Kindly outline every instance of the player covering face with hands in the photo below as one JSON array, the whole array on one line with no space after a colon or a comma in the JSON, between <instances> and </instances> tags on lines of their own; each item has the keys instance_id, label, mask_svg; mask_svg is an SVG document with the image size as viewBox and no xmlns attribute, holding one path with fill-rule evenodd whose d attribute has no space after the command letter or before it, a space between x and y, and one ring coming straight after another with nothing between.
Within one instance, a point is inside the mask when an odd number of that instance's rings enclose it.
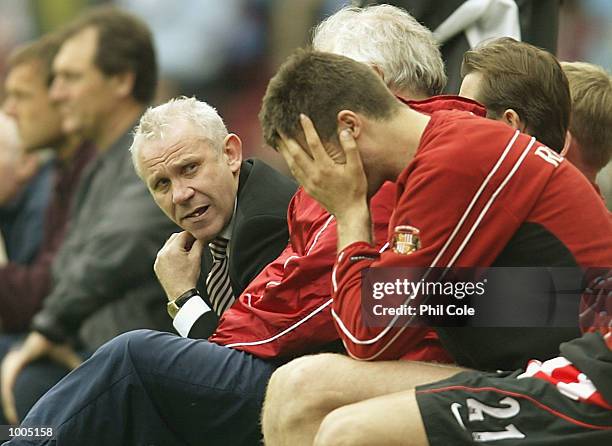
<instances>
[{"instance_id":1,"label":"player covering face with hands","mask_svg":"<svg viewBox=\"0 0 612 446\"><path fill-rule=\"evenodd\" d=\"M338 253L332 275L333 315L336 327L350 356L363 360L374 361L403 358L423 337L422 329L409 325L408 318L393 319L387 326L365 325L361 311L362 272L369 267L483 267L508 264L525 265L537 259L545 264L559 264L558 250L571 254L563 266L599 266L612 264L612 227L607 212L589 184L576 169L540 142L502 123L484 119L466 111L441 109L425 114L396 100L370 68L340 56L310 51L300 51L293 55L270 82L260 116L267 142L281 151L294 175L308 193L317 199L337 219ZM417 394L420 386L458 374L460 369L396 362L363 363L332 354L302 358L276 370L268 387L262 425L267 444L372 444L380 443L401 445L409 434L416 444L452 444L432 441L426 415L420 418L421 402ZM379 250L372 246L368 198L386 181L396 181L398 189L388 233L389 246L393 247L395 230L406 224L420 229L420 245L409 253L393 249ZM524 365L530 357L554 357L562 340L550 333L521 343L520 358L492 354L487 357L488 367L513 371L510 360ZM362 407L366 403L367 424L362 417L352 424L364 427L355 434L364 437L359 442L345 424L337 424ZM478 347L506 351L502 332L480 339ZM574 231L571 224L577 212L589 216L589 235ZM391 410L372 410L376 407L400 407L401 419L390 417ZM466 424L463 436L481 431ZM291 404L286 402L286 394L299 393ZM355 377L344 387L340 376ZM390 394L389 400L365 401ZM518 235L530 236L528 245ZM518 426L529 434L530 426ZM545 355L538 354L554 343ZM490 426L484 426L484 431L496 431ZM485 374L474 379L491 379ZM450 100L435 97L432 102Z\"/></svg>"}]
</instances>

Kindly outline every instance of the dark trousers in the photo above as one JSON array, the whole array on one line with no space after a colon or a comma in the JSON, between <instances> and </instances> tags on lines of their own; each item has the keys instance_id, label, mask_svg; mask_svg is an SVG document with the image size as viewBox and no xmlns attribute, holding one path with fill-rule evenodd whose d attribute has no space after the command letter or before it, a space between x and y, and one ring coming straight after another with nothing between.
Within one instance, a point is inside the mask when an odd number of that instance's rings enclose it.
<instances>
[{"instance_id":1,"label":"dark trousers","mask_svg":"<svg viewBox=\"0 0 612 446\"><path fill-rule=\"evenodd\" d=\"M267 383L276 365L245 353L200 340L184 339L175 335L147 330L139 330L124 334L106 343L88 360L61 381L38 401L22 423L22 427L53 427L55 439L13 439L4 445L84 445L93 446L148 445L170 446L177 445L226 445L259 444L261 438L259 420L260 412Z\"/></svg>"}]
</instances>

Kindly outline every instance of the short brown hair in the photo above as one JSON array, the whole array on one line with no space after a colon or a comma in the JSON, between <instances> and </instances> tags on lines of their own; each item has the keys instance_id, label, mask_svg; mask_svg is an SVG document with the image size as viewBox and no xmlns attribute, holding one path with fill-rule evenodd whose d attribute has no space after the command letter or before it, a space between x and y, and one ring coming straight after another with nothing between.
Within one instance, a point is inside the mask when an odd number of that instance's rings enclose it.
<instances>
[{"instance_id":1,"label":"short brown hair","mask_svg":"<svg viewBox=\"0 0 612 446\"><path fill-rule=\"evenodd\" d=\"M483 79L477 99L485 105L488 116L498 119L506 109L514 109L526 125L532 135L555 151L560 152L564 145L566 132L569 124L571 103L568 82L556 57L546 51L524 42L520 42L508 37L493 40L464 53L461 72L462 76L475 72L482 73Z\"/></svg>"},{"instance_id":2,"label":"short brown hair","mask_svg":"<svg viewBox=\"0 0 612 446\"><path fill-rule=\"evenodd\" d=\"M46 84L50 85L52 78L52 67L53 61L60 47L62 39L59 33L52 33L43 36L36 40L18 46L10 55L8 59L8 71L20 65L27 63L38 63L38 69Z\"/></svg>"},{"instance_id":3,"label":"short brown hair","mask_svg":"<svg viewBox=\"0 0 612 446\"><path fill-rule=\"evenodd\" d=\"M67 38L71 37L87 28L92 27L98 31L98 41L95 64L105 75L114 75L130 71L134 73L135 79L132 95L135 100L143 104L151 102L154 97L157 83L157 61L151 31L145 23L135 16L111 6L103 6L94 8L68 26L65 33Z\"/></svg>"},{"instance_id":4,"label":"short brown hair","mask_svg":"<svg viewBox=\"0 0 612 446\"><path fill-rule=\"evenodd\" d=\"M280 132L293 138L302 133L298 117L302 112L311 118L323 142L337 141L337 114L344 109L349 109L375 119L386 119L392 116L400 104L372 69L366 65L346 57L334 54L307 50L298 50L281 66L268 85L259 116L261 122L266 143L276 148Z\"/></svg>"},{"instance_id":5,"label":"short brown hair","mask_svg":"<svg viewBox=\"0 0 612 446\"><path fill-rule=\"evenodd\" d=\"M582 62L562 62L561 65L568 79L569 83L572 101L572 112L570 126L570 131L579 143L584 161L590 166L601 169L609 162L612 156L612 78L606 70L599 66Z\"/></svg>"}]
</instances>

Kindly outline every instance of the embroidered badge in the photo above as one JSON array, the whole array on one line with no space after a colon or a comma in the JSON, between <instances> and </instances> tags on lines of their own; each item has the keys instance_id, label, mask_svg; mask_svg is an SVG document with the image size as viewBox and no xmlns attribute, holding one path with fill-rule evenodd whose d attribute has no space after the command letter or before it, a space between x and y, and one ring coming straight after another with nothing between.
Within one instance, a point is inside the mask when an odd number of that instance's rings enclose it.
<instances>
[{"instance_id":1,"label":"embroidered badge","mask_svg":"<svg viewBox=\"0 0 612 446\"><path fill-rule=\"evenodd\" d=\"M420 237L420 230L414 227L406 225L395 226L392 244L393 252L403 255L408 255L421 248Z\"/></svg>"}]
</instances>

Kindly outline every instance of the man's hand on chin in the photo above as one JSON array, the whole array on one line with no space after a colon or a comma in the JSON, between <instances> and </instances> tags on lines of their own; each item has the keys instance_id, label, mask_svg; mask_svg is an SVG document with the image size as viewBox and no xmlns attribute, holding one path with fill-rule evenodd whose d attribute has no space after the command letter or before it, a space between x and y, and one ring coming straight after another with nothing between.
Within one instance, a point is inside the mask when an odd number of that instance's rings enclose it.
<instances>
[{"instance_id":1,"label":"man's hand on chin","mask_svg":"<svg viewBox=\"0 0 612 446\"><path fill-rule=\"evenodd\" d=\"M158 253L154 266L154 270L160 283L163 287L169 301L172 301L188 290L195 287L200 273L201 259L204 244L199 240L196 240L190 232L183 231L183 232L172 234Z\"/></svg>"}]
</instances>

